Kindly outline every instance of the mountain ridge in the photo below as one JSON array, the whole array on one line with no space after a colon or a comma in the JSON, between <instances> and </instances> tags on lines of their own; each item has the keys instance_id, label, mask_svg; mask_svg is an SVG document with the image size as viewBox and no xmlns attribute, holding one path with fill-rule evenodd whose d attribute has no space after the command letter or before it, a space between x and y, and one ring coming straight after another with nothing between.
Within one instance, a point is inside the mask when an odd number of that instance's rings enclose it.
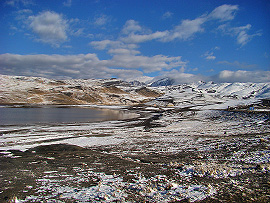
<instances>
[{"instance_id":1,"label":"mountain ridge","mask_svg":"<svg viewBox=\"0 0 270 203\"><path fill-rule=\"evenodd\" d=\"M193 108L197 109L214 108L228 108L229 106L246 105L253 104L263 99L269 100L270 96L270 83L223 83L205 82L201 81L194 83L187 84L167 85L174 82L168 78L159 80L154 86L153 83L148 84L137 82L127 82L115 78L107 79L82 79L56 80L39 77L14 76L0 75L0 104L28 104L49 105L54 104L77 105L85 104L106 105L121 105L128 106L142 104L164 107L171 106L179 108ZM158 84L163 84L163 86L158 86Z\"/></svg>"}]
</instances>

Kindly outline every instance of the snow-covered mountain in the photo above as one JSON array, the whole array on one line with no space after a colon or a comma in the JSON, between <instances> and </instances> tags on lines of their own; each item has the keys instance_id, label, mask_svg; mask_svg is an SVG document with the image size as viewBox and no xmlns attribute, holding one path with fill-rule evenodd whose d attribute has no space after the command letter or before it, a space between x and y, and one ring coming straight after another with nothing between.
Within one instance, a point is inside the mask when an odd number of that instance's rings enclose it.
<instances>
[{"instance_id":1,"label":"snow-covered mountain","mask_svg":"<svg viewBox=\"0 0 270 203\"><path fill-rule=\"evenodd\" d=\"M68 80L54 80L37 77L11 76L0 75L0 104L88 104L111 105L132 105L144 103L155 106L200 109L222 109L241 105L246 106L257 103L262 100L269 101L270 97L270 83L228 83L200 82L188 84L171 85L174 81L169 78L159 80L147 86L143 83L137 82L130 83L116 79L94 79L84 80L80 79Z\"/></svg>"},{"instance_id":2,"label":"snow-covered mountain","mask_svg":"<svg viewBox=\"0 0 270 203\"><path fill-rule=\"evenodd\" d=\"M150 102L152 105L167 106L175 106L181 108L206 109L223 109L225 108L239 106L239 105L246 106L257 103L262 100L269 100L270 96L270 83L216 83L210 82L206 83L200 81L200 82L188 84L183 84L171 86L161 87L156 87L159 91L163 91L165 94L155 100Z\"/></svg>"},{"instance_id":3,"label":"snow-covered mountain","mask_svg":"<svg viewBox=\"0 0 270 203\"><path fill-rule=\"evenodd\" d=\"M155 81L152 83L151 84L152 87L164 86L168 86L173 85L175 81L174 80L174 79L166 77L167 78L158 79L160 80Z\"/></svg>"},{"instance_id":4,"label":"snow-covered mountain","mask_svg":"<svg viewBox=\"0 0 270 203\"><path fill-rule=\"evenodd\" d=\"M161 95L161 93L152 91L141 87L135 87L127 82L116 79L106 79L102 80L94 79L85 80L81 79L67 80L52 80L44 78L36 77L12 76L0 75L0 104L87 104L110 105L133 105L147 102Z\"/></svg>"}]
</instances>

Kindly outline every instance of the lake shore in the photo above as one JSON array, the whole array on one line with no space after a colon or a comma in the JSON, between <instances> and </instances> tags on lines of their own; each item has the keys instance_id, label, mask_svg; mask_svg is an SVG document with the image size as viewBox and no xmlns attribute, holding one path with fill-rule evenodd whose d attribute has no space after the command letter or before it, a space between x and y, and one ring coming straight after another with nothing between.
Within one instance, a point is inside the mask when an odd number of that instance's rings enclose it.
<instances>
[{"instance_id":1,"label":"lake shore","mask_svg":"<svg viewBox=\"0 0 270 203\"><path fill-rule=\"evenodd\" d=\"M120 121L109 121L93 123L78 123L58 125L10 126L1 129L0 164L1 191L0 196L1 201L5 202L15 199L25 202L55 201L62 202L72 202L76 201L89 202L196 202L231 202L235 201L246 202L269 202L270 140L269 114L248 114L244 112L235 112L215 110L199 110L148 107L142 105L131 107L127 110L142 115L137 119L132 119Z\"/></svg>"}]
</instances>

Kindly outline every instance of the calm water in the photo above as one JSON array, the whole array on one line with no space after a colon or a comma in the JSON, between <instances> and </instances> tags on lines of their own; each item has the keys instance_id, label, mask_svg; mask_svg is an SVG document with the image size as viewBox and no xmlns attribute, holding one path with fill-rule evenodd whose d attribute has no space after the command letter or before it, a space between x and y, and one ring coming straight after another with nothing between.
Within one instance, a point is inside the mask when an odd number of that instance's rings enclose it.
<instances>
[{"instance_id":1,"label":"calm water","mask_svg":"<svg viewBox=\"0 0 270 203\"><path fill-rule=\"evenodd\" d=\"M48 123L62 123L85 122L90 122L110 120L119 120L124 119L131 118L136 115L122 111L106 109L88 108L59 108L53 107L31 108L17 108L5 107L0 109L0 125L12 125L25 124Z\"/></svg>"}]
</instances>

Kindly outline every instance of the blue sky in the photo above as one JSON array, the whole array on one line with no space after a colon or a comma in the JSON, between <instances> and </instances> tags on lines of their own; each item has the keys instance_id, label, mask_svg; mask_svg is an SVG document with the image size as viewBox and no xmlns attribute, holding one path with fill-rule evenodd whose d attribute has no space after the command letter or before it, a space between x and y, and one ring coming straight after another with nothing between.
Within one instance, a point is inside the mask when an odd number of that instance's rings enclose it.
<instances>
[{"instance_id":1,"label":"blue sky","mask_svg":"<svg viewBox=\"0 0 270 203\"><path fill-rule=\"evenodd\" d=\"M38 76L57 79L80 78L106 78L115 77L127 80L140 80L144 81L153 78L171 77L182 83L202 80L207 81L212 80L218 82L270 82L270 27L269 23L270 15L270 0L238 0L226 1L220 0L212 1L190 0L91 0L65 0L61 1L49 0L1 0L0 5L0 74L13 75Z\"/></svg>"}]
</instances>

